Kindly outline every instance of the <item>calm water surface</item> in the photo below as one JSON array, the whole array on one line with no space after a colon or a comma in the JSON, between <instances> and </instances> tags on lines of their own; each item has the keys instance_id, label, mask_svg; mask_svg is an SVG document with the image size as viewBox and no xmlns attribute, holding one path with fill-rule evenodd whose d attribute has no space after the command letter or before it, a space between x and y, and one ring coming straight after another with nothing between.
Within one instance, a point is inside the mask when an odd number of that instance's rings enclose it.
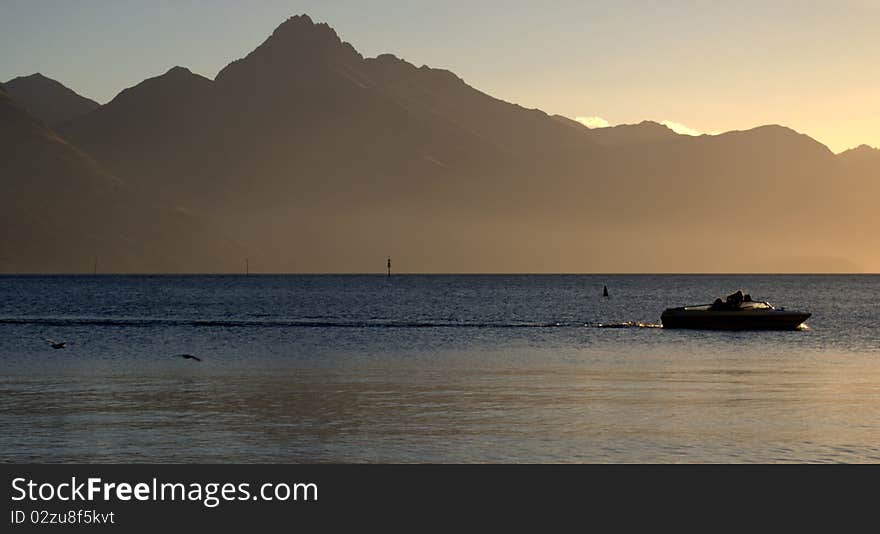
<instances>
[{"instance_id":1,"label":"calm water surface","mask_svg":"<svg viewBox=\"0 0 880 534\"><path fill-rule=\"evenodd\" d=\"M713 276L673 275L439 276L0 276L0 459L9 462L880 462L880 276ZM671 331L660 328L601 328L597 325L633 321L657 323L664 307L707 302L742 287L757 299L814 313L807 330L788 332L717 332ZM67 349L52 350L45 338L69 341ZM199 355L201 363L174 357L181 352ZM601 298L602 285L608 285L611 297Z\"/></svg>"}]
</instances>

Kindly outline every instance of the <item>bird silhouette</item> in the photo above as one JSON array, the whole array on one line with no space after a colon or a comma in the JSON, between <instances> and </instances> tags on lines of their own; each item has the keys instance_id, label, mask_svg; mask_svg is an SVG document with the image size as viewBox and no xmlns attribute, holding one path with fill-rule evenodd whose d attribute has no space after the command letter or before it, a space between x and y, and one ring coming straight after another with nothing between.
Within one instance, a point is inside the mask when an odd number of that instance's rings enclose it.
<instances>
[{"instance_id":1,"label":"bird silhouette","mask_svg":"<svg viewBox=\"0 0 880 534\"><path fill-rule=\"evenodd\" d=\"M180 354L176 355L178 356L185 359L190 359L201 362L202 361L200 358L190 354Z\"/></svg>"},{"instance_id":2,"label":"bird silhouette","mask_svg":"<svg viewBox=\"0 0 880 534\"><path fill-rule=\"evenodd\" d=\"M50 345L53 349L63 349L67 346L67 342L60 342L50 339L46 339L46 340Z\"/></svg>"}]
</instances>

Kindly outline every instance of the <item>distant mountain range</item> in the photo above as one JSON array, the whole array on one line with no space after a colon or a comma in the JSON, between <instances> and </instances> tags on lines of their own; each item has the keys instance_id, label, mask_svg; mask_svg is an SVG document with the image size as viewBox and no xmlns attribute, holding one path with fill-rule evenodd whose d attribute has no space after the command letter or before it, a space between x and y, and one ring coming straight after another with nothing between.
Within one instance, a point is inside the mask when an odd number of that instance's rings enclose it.
<instances>
[{"instance_id":1,"label":"distant mountain range","mask_svg":"<svg viewBox=\"0 0 880 534\"><path fill-rule=\"evenodd\" d=\"M21 147L0 146L3 160L16 149L16 167L0 176L3 183L40 187L14 196L2 230L0 271L81 271L89 256L108 257L107 269L129 272L163 270L222 272L239 270L245 255L255 270L275 272L380 272L389 254L400 270L422 272L818 272L880 271L872 201L880 185L880 151L865 146L837 155L809 137L777 125L713 136L685 137L656 122L592 129L572 120L498 100L473 88L449 71L416 66L389 54L366 59L327 26L298 15L287 20L250 54L227 65L212 81L179 66L126 90L102 107L39 75L14 79L5 85L17 104L5 95L4 134ZM50 207L35 190L52 197L60 187L81 209ZM95 184L116 183L112 199L94 192ZM65 164L37 170L49 152ZM41 256L33 250L56 250L63 242L65 251ZM100 239L80 227L101 228Z\"/></svg>"}]
</instances>

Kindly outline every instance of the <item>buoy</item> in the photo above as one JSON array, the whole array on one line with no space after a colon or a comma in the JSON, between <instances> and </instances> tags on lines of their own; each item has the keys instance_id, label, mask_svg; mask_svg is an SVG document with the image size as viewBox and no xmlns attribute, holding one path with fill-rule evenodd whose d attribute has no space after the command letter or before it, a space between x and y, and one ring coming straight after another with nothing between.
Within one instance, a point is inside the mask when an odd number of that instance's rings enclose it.
<instances>
[{"instance_id":1,"label":"buoy","mask_svg":"<svg viewBox=\"0 0 880 534\"><path fill-rule=\"evenodd\" d=\"M604 297L608 297L609 295L607 285L606 286L602 286L604 287L603 291L603 295Z\"/></svg>"}]
</instances>

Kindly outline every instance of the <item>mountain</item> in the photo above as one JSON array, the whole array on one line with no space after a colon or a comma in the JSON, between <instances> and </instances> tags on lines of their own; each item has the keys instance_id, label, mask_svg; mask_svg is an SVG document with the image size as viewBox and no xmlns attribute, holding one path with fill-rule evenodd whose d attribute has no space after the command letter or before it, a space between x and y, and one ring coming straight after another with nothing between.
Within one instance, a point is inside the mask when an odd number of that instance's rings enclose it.
<instances>
[{"instance_id":1,"label":"mountain","mask_svg":"<svg viewBox=\"0 0 880 534\"><path fill-rule=\"evenodd\" d=\"M136 86L123 91L107 104L80 118L59 128L59 132L85 151L96 156L106 167L116 174L136 178L133 183L153 192L184 190L188 196L198 197L204 184L199 184L199 172L207 165L201 162L216 158L217 151L210 144L209 139L218 132L203 132L208 125L207 101L212 97L211 88L213 82L182 67L175 67L162 75L145 80ZM175 198L168 194L168 202L175 203ZM205 175L204 180L209 181L210 177Z\"/></svg>"},{"instance_id":2,"label":"mountain","mask_svg":"<svg viewBox=\"0 0 880 534\"><path fill-rule=\"evenodd\" d=\"M98 103L82 96L60 83L39 73L28 76L18 77L8 81L4 85L7 92L27 109L34 116L52 127L59 125L90 112L99 107Z\"/></svg>"},{"instance_id":3,"label":"mountain","mask_svg":"<svg viewBox=\"0 0 880 534\"><path fill-rule=\"evenodd\" d=\"M637 124L623 124L610 127L590 128L576 121L556 115L555 119L568 123L572 127L583 130L595 143L607 147L614 147L662 142L677 139L681 136L665 125L656 122L647 120Z\"/></svg>"},{"instance_id":4,"label":"mountain","mask_svg":"<svg viewBox=\"0 0 880 534\"><path fill-rule=\"evenodd\" d=\"M242 256L234 244L227 241L207 223L182 210L154 202L150 196L140 193L106 171L95 161L59 137L44 124L32 116L4 90L0 87L0 159L3 163L0 179L4 192L0 200L0 272L93 272L96 260L102 272L139 272L222 271L237 267Z\"/></svg>"},{"instance_id":5,"label":"mountain","mask_svg":"<svg viewBox=\"0 0 880 534\"><path fill-rule=\"evenodd\" d=\"M843 152L837 155L842 170L835 187L841 194L846 196L848 208L844 216L850 219L858 218L864 214L873 214L876 210L876 200L880 195L880 149L874 148L867 145L860 146Z\"/></svg>"},{"instance_id":6,"label":"mountain","mask_svg":"<svg viewBox=\"0 0 880 534\"><path fill-rule=\"evenodd\" d=\"M863 144L855 148L847 150L837 155L846 165L873 167L880 170L880 149Z\"/></svg>"},{"instance_id":7,"label":"mountain","mask_svg":"<svg viewBox=\"0 0 880 534\"><path fill-rule=\"evenodd\" d=\"M299 15L288 19L248 55L229 64L212 81L179 67L122 92L108 104L61 126L60 133L134 188L159 194L165 203L182 206L206 218L243 245L253 263L278 272L374 271L389 253L402 270L430 272L686 271L754 271L777 265L802 265L804 269L859 265L859 269L879 270L880 264L870 251L877 240L865 201L856 194L869 181L815 140L785 127L773 125L712 136L682 136L655 122L596 129L497 99L474 88L450 71L414 65L389 53L366 59L327 25Z\"/></svg>"},{"instance_id":8,"label":"mountain","mask_svg":"<svg viewBox=\"0 0 880 534\"><path fill-rule=\"evenodd\" d=\"M419 225L436 225L442 218L477 217L496 227L500 218L484 209L493 204L520 211L529 209L539 195L551 196L533 178L535 170L552 166L560 169L596 146L589 139L550 119L546 114L497 100L472 88L447 71L415 67L389 56L366 60L325 24L314 24L308 17L294 17L280 26L265 42L244 58L231 63L211 82L178 68L125 91L103 107L61 128L62 135L132 182L162 190L171 201L223 218L236 238L270 254L267 260L279 270L338 270L342 264L354 261L361 266L375 250L388 248L387 238L415 241L445 230L438 228L417 232ZM386 227L382 234L358 235L359 231L378 225ZM465 232L474 227L461 218L450 224ZM437 237L458 247L456 233ZM277 228L299 228L295 234L277 232ZM521 196L522 189L535 190L532 199Z\"/></svg>"}]
</instances>

